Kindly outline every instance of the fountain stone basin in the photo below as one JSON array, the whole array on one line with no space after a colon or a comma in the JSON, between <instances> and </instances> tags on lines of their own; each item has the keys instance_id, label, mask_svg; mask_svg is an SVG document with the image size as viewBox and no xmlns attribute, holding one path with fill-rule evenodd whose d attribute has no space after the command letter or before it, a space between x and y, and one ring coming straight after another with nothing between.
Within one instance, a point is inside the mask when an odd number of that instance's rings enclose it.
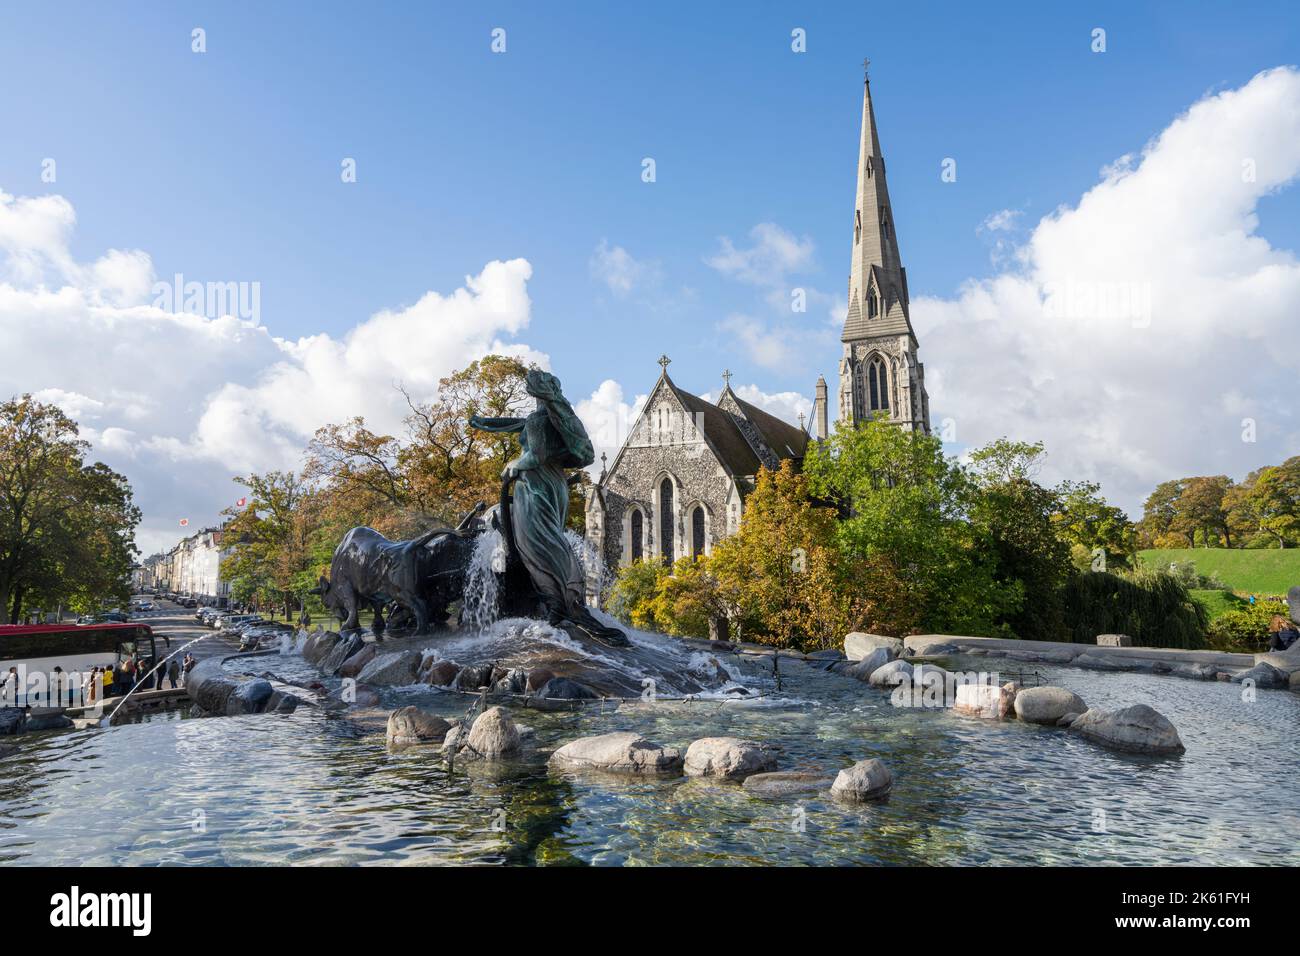
<instances>
[{"instance_id":1,"label":"fountain stone basin","mask_svg":"<svg viewBox=\"0 0 1300 956\"><path fill-rule=\"evenodd\" d=\"M364 648L374 648L370 664L359 677L368 683L386 683L365 678L365 674L384 674L382 662L418 652L423 658L415 683L452 682L449 667L436 665L453 661L459 670L479 667L481 674L497 676L456 681L457 690L471 692L514 671L546 675L546 683L525 692L536 697L548 697L547 686L558 696L574 697L577 690L590 690L592 698L632 698L677 697L718 692L737 681L735 676L716 656L677 639L630 630L631 646L613 649L590 639L578 638L537 619L514 618L497 621L480 630L454 630L440 634L390 635L377 642L368 637ZM392 667L391 671L399 676L393 686L412 684L406 668ZM321 658L307 661L321 668Z\"/></svg>"}]
</instances>

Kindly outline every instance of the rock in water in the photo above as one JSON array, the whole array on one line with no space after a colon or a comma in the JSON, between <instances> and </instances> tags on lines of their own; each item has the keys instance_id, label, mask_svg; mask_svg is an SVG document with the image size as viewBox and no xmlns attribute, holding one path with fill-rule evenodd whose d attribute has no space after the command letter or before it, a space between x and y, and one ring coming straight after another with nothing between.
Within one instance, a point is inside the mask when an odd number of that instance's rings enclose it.
<instances>
[{"instance_id":1,"label":"rock in water","mask_svg":"<svg viewBox=\"0 0 1300 956\"><path fill-rule=\"evenodd\" d=\"M521 736L519 730L506 710L501 707L491 707L478 716L471 727L460 756L471 755L478 758L493 759L517 754L521 748Z\"/></svg>"},{"instance_id":2,"label":"rock in water","mask_svg":"<svg viewBox=\"0 0 1300 956\"><path fill-rule=\"evenodd\" d=\"M842 668L841 673L867 683L875 671L887 664L893 659L889 648L879 647L871 651L865 656L855 663L849 664Z\"/></svg>"},{"instance_id":3,"label":"rock in water","mask_svg":"<svg viewBox=\"0 0 1300 956\"><path fill-rule=\"evenodd\" d=\"M327 631L323 631L310 637L304 646L302 653L304 660L315 666L319 665L335 646L342 640L339 634Z\"/></svg>"},{"instance_id":4,"label":"rock in water","mask_svg":"<svg viewBox=\"0 0 1300 956\"><path fill-rule=\"evenodd\" d=\"M696 740L690 745L685 755L684 768L688 776L714 776L729 779L740 779L755 773L775 770L777 764L775 751L767 745L734 737L712 737Z\"/></svg>"},{"instance_id":5,"label":"rock in water","mask_svg":"<svg viewBox=\"0 0 1300 956\"><path fill-rule=\"evenodd\" d=\"M338 673L344 662L361 651L366 644L359 634L354 634L345 639L340 639L320 660L318 666L324 673L332 675Z\"/></svg>"},{"instance_id":6,"label":"rock in water","mask_svg":"<svg viewBox=\"0 0 1300 956\"><path fill-rule=\"evenodd\" d=\"M415 683L421 655L418 651L407 650L405 651L385 653L374 658L362 669L357 678L359 682L378 685L401 686Z\"/></svg>"},{"instance_id":7,"label":"rock in water","mask_svg":"<svg viewBox=\"0 0 1300 956\"><path fill-rule=\"evenodd\" d=\"M893 687L903 683L909 683L912 678L913 667L909 662L902 660L894 660L874 670L869 677L869 682L872 686L883 687Z\"/></svg>"},{"instance_id":8,"label":"rock in water","mask_svg":"<svg viewBox=\"0 0 1300 956\"><path fill-rule=\"evenodd\" d=\"M397 745L412 745L442 743L451 725L448 721L439 716L412 705L399 708L390 714L387 725L387 738L389 743Z\"/></svg>"},{"instance_id":9,"label":"rock in water","mask_svg":"<svg viewBox=\"0 0 1300 956\"><path fill-rule=\"evenodd\" d=\"M492 664L483 664L481 665L468 665L460 669L451 684L453 688L460 690L477 691L491 684Z\"/></svg>"},{"instance_id":10,"label":"rock in water","mask_svg":"<svg viewBox=\"0 0 1300 956\"><path fill-rule=\"evenodd\" d=\"M1165 717L1147 705L1139 704L1114 711L1088 710L1070 725L1069 729L1106 747L1132 753L1161 755L1184 753L1185 748L1173 724Z\"/></svg>"},{"instance_id":11,"label":"rock in water","mask_svg":"<svg viewBox=\"0 0 1300 956\"><path fill-rule=\"evenodd\" d=\"M378 648L373 644L368 644L354 654L346 658L344 662L338 669L338 676L356 678L364 668L368 664L378 655Z\"/></svg>"},{"instance_id":12,"label":"rock in water","mask_svg":"<svg viewBox=\"0 0 1300 956\"><path fill-rule=\"evenodd\" d=\"M830 785L833 779L829 774L802 772L782 772L778 771L753 774L745 778L743 785L744 790L754 796L765 798L776 798L798 793L821 790Z\"/></svg>"},{"instance_id":13,"label":"rock in water","mask_svg":"<svg viewBox=\"0 0 1300 956\"><path fill-rule=\"evenodd\" d=\"M1248 680L1253 681L1255 686L1261 688L1279 688L1288 686L1288 675L1280 670L1267 663L1260 662L1250 669L1232 676L1231 680L1238 683Z\"/></svg>"},{"instance_id":14,"label":"rock in water","mask_svg":"<svg viewBox=\"0 0 1300 956\"><path fill-rule=\"evenodd\" d=\"M845 637L844 644L845 656L850 660L862 660L878 649L885 649L888 653L891 660L901 656L904 645L902 639L859 632L853 632Z\"/></svg>"},{"instance_id":15,"label":"rock in water","mask_svg":"<svg viewBox=\"0 0 1300 956\"><path fill-rule=\"evenodd\" d=\"M829 790L834 798L847 802L863 802L880 799L888 794L892 788L893 779L892 774L882 761L873 758L861 761L839 772Z\"/></svg>"},{"instance_id":16,"label":"rock in water","mask_svg":"<svg viewBox=\"0 0 1300 956\"><path fill-rule=\"evenodd\" d=\"M553 766L565 769L590 769L641 774L659 774L680 772L683 761L680 751L674 748L664 748L633 732L616 732L574 740L556 750L548 762Z\"/></svg>"},{"instance_id":17,"label":"rock in water","mask_svg":"<svg viewBox=\"0 0 1300 956\"><path fill-rule=\"evenodd\" d=\"M1088 709L1086 703L1076 694L1064 688L1053 686L1042 686L1023 689L1015 696L1014 707L1016 715L1023 721L1040 724L1055 724L1064 716L1069 713L1081 714Z\"/></svg>"},{"instance_id":18,"label":"rock in water","mask_svg":"<svg viewBox=\"0 0 1300 956\"><path fill-rule=\"evenodd\" d=\"M274 692L274 688L268 680L256 678L240 683L227 699L226 708L227 715L251 714L264 711L269 700Z\"/></svg>"},{"instance_id":19,"label":"rock in water","mask_svg":"<svg viewBox=\"0 0 1300 956\"><path fill-rule=\"evenodd\" d=\"M1017 693L1014 684L1008 683L1001 686L986 684L961 684L956 687L955 701L953 709L958 714L986 719L1006 719L1013 711Z\"/></svg>"},{"instance_id":20,"label":"rock in water","mask_svg":"<svg viewBox=\"0 0 1300 956\"><path fill-rule=\"evenodd\" d=\"M599 699L599 695L585 686L569 679L560 677L555 677L548 681L538 692L538 696L549 699L578 700L590 700Z\"/></svg>"}]
</instances>

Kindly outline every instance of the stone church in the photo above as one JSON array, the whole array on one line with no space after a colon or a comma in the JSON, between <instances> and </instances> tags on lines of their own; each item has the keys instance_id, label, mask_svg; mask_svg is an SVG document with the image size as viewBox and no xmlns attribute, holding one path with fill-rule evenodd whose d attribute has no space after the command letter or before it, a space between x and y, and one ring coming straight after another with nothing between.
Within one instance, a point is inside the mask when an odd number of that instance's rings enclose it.
<instances>
[{"instance_id":1,"label":"stone church","mask_svg":"<svg viewBox=\"0 0 1300 956\"><path fill-rule=\"evenodd\" d=\"M686 391L670 379L667 356L660 358L661 373L620 451L587 493L585 534L610 569L653 558L668 563L682 556L708 555L717 543L738 529L746 498L761 467L776 469L785 458L800 466L811 441L829 436L828 385L822 376L816 381L812 431L786 422L741 399L730 387L730 372L715 403ZM910 322L906 273L901 263L868 80L864 90L847 314L842 335L843 355L839 366L838 419L855 424L877 417L916 431L929 432L929 410L917 340Z\"/></svg>"}]
</instances>

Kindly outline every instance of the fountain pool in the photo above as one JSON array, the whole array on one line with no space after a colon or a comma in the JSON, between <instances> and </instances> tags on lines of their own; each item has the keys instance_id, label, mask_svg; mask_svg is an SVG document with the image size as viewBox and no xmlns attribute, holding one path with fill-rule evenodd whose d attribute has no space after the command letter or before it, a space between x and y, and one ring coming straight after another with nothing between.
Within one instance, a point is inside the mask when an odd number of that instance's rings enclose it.
<instances>
[{"instance_id":1,"label":"fountain pool","mask_svg":"<svg viewBox=\"0 0 1300 956\"><path fill-rule=\"evenodd\" d=\"M1158 759L1115 754L1057 729L963 718L946 711L895 709L884 692L802 662L783 662L781 692L771 684L770 665L748 661L746 683L772 695L753 701L635 704L557 713L515 710L516 720L535 729L537 751L521 761L447 769L434 748L388 749L383 730L387 709L415 702L449 716L463 714L468 699L424 687L385 689L382 709L336 715L304 706L292 714L200 719L165 713L105 730L32 736L0 762L0 860L7 864L560 864L633 865L682 864L1294 864L1300 861L1300 808L1299 695L1264 690L1248 704L1236 685L1048 667L1037 668L1047 681L1070 688L1099 708L1146 702L1174 721L1188 750L1182 757ZM895 774L889 801L850 808L815 794L772 800L753 798L738 786L687 778L633 781L555 774L544 766L549 750L576 737L620 729L636 730L660 744L681 746L707 734L749 736L782 746L781 770L835 770L866 757L881 757ZM318 678L300 657L263 657L259 665L291 681ZM988 670L989 660L952 660L950 667Z\"/></svg>"}]
</instances>

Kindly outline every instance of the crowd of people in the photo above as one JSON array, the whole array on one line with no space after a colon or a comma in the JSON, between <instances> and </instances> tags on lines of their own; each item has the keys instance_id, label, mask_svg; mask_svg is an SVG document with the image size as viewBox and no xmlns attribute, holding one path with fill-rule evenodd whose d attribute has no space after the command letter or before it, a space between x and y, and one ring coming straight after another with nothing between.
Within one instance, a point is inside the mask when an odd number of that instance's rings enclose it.
<instances>
[{"instance_id":1,"label":"crowd of people","mask_svg":"<svg viewBox=\"0 0 1300 956\"><path fill-rule=\"evenodd\" d=\"M178 688L196 663L194 656L186 652L183 659L172 658L156 668L152 657L140 659L131 654L112 665L94 666L80 677L64 672L60 666L55 666L48 678L48 689L37 695L55 706L76 706L81 703L88 704L128 694L137 687L143 690L152 689ZM17 667L10 667L0 680L0 701L18 702L21 680Z\"/></svg>"}]
</instances>

